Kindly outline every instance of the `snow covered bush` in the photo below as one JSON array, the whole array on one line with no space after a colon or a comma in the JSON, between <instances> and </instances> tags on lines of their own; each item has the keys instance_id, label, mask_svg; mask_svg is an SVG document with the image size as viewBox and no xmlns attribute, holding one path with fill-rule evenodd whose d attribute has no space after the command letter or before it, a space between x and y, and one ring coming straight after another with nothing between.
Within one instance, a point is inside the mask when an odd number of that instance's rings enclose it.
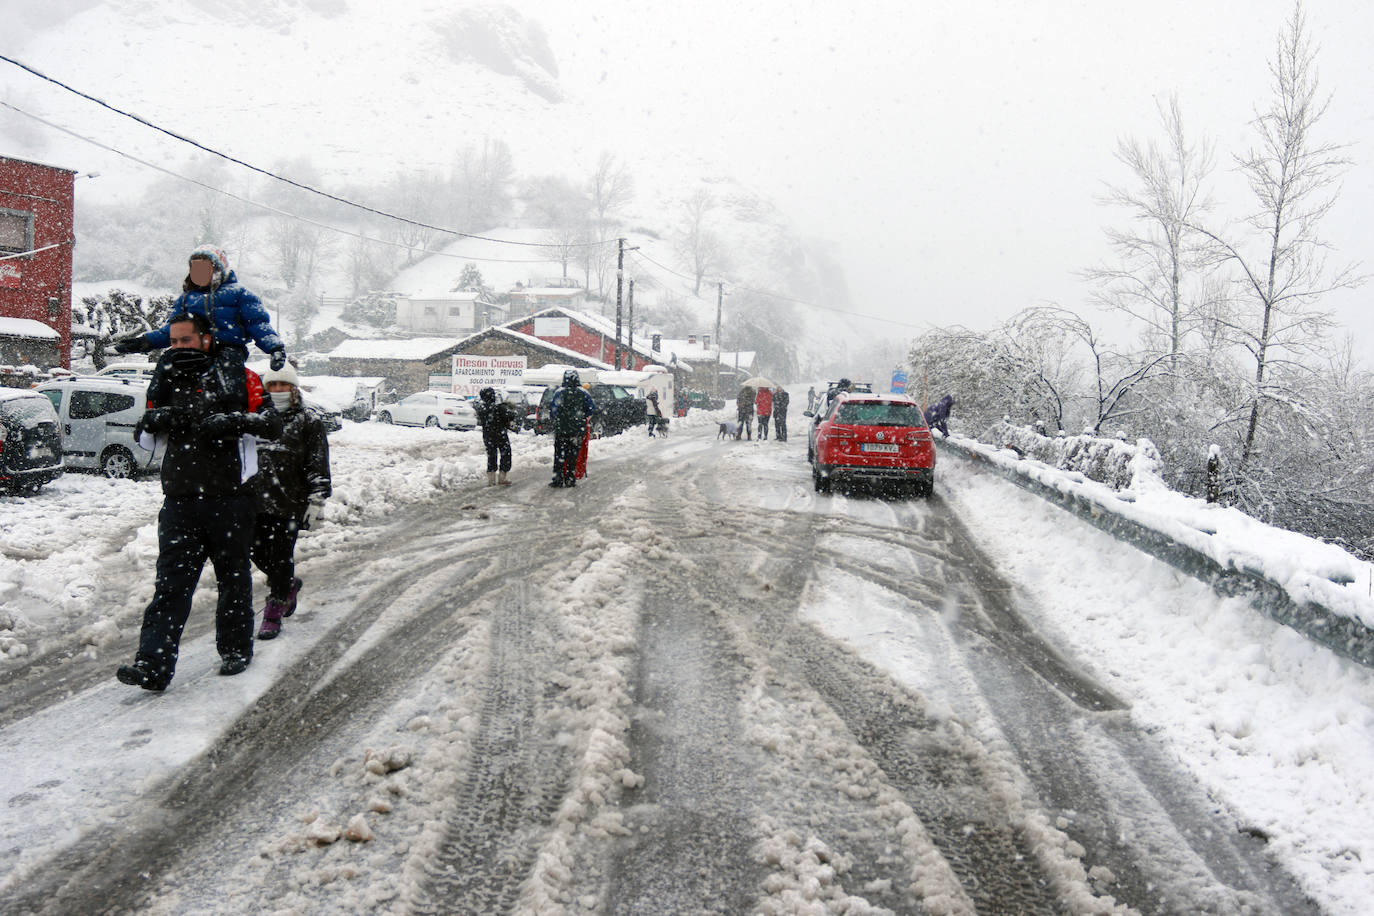
<instances>
[{"instance_id":1,"label":"snow covered bush","mask_svg":"<svg viewBox=\"0 0 1374 916\"><path fill-rule=\"evenodd\" d=\"M1086 435L1048 437L1031 428L1013 425L1004 419L988 428L980 438L984 442L1013 450L1023 457L1030 458L1059 469L1081 473L1085 477L1119 490L1126 489L1165 488L1160 476L1161 462L1158 450L1149 439L1138 439L1132 444L1123 440Z\"/></svg>"}]
</instances>

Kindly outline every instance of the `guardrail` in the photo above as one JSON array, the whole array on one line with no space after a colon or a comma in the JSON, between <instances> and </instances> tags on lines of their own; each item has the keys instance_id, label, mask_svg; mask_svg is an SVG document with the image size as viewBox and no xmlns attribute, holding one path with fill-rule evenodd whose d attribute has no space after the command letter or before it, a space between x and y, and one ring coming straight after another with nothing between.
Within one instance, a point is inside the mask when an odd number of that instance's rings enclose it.
<instances>
[{"instance_id":1,"label":"guardrail","mask_svg":"<svg viewBox=\"0 0 1374 916\"><path fill-rule=\"evenodd\" d=\"M1296 602L1283 586L1258 572L1224 565L1197 549L1120 514L1109 505L1078 492L1056 488L1009 467L992 462L983 453L947 439L936 438L937 448L967 459L1078 516L1103 531L1134 546L1181 571L1209 584L1216 592L1228 597L1245 597L1261 613L1341 655L1367 667L1374 667L1374 631L1352 618L1341 615L1314 601Z\"/></svg>"}]
</instances>

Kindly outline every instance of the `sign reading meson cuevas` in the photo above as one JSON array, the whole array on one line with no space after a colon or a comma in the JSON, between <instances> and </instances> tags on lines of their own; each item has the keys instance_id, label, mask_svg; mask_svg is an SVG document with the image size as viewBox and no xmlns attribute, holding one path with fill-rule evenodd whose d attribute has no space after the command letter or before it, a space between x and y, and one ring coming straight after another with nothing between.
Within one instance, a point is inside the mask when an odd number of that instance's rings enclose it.
<instances>
[{"instance_id":1,"label":"sign reading meson cuevas","mask_svg":"<svg viewBox=\"0 0 1374 916\"><path fill-rule=\"evenodd\" d=\"M484 387L498 388L509 385L519 385L527 366L527 356L493 356L454 354L451 359L451 391L456 394L475 395Z\"/></svg>"}]
</instances>

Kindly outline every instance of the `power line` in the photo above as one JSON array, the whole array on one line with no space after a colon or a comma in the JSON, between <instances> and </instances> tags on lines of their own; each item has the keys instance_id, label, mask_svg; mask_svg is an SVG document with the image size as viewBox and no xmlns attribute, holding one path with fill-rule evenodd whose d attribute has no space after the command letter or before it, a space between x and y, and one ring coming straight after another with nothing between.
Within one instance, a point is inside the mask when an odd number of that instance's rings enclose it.
<instances>
[{"instance_id":1,"label":"power line","mask_svg":"<svg viewBox=\"0 0 1374 916\"><path fill-rule=\"evenodd\" d=\"M516 241L484 236L428 224L353 201L310 186L254 165L210 147L184 135L158 125L140 116L119 108L99 98L77 89L22 62L0 53L0 59L80 97L95 103L113 112L179 141L250 170L308 192L351 207L412 225L465 238L520 246L543 247L542 243ZM609 244L615 239L609 239L591 242L573 243L567 247L594 247Z\"/></svg>"},{"instance_id":2,"label":"power line","mask_svg":"<svg viewBox=\"0 0 1374 916\"><path fill-rule=\"evenodd\" d=\"M122 157L142 166L271 213L364 241L397 248L410 252L452 258L457 260L499 263L551 263L555 258L533 259L505 259L453 254L416 247L402 243L373 238L364 234L332 225L253 200L149 162L83 135L12 105L0 99L0 106L32 119L62 133Z\"/></svg>"}]
</instances>

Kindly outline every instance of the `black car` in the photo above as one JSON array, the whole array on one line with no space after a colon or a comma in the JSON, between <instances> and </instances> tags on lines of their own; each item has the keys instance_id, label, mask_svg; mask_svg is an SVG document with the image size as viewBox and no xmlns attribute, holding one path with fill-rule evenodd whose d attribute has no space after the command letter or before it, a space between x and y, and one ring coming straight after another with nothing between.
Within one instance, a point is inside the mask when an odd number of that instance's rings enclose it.
<instances>
[{"instance_id":1,"label":"black car","mask_svg":"<svg viewBox=\"0 0 1374 916\"><path fill-rule=\"evenodd\" d=\"M725 399L712 397L709 393L701 391L693 391L687 393L688 407L705 410L719 410L724 408L725 404Z\"/></svg>"},{"instance_id":2,"label":"black car","mask_svg":"<svg viewBox=\"0 0 1374 916\"><path fill-rule=\"evenodd\" d=\"M60 421L49 398L39 392L21 389L0 388L0 488L7 492L27 494L36 493L40 487L63 473Z\"/></svg>"},{"instance_id":3,"label":"black car","mask_svg":"<svg viewBox=\"0 0 1374 916\"><path fill-rule=\"evenodd\" d=\"M599 437L618 434L633 426L647 424L647 401L632 390L620 385L596 384L587 389L600 412L592 416L592 436ZM535 418L534 432L543 434L552 430L550 410L556 388L550 386L542 395Z\"/></svg>"}]
</instances>

